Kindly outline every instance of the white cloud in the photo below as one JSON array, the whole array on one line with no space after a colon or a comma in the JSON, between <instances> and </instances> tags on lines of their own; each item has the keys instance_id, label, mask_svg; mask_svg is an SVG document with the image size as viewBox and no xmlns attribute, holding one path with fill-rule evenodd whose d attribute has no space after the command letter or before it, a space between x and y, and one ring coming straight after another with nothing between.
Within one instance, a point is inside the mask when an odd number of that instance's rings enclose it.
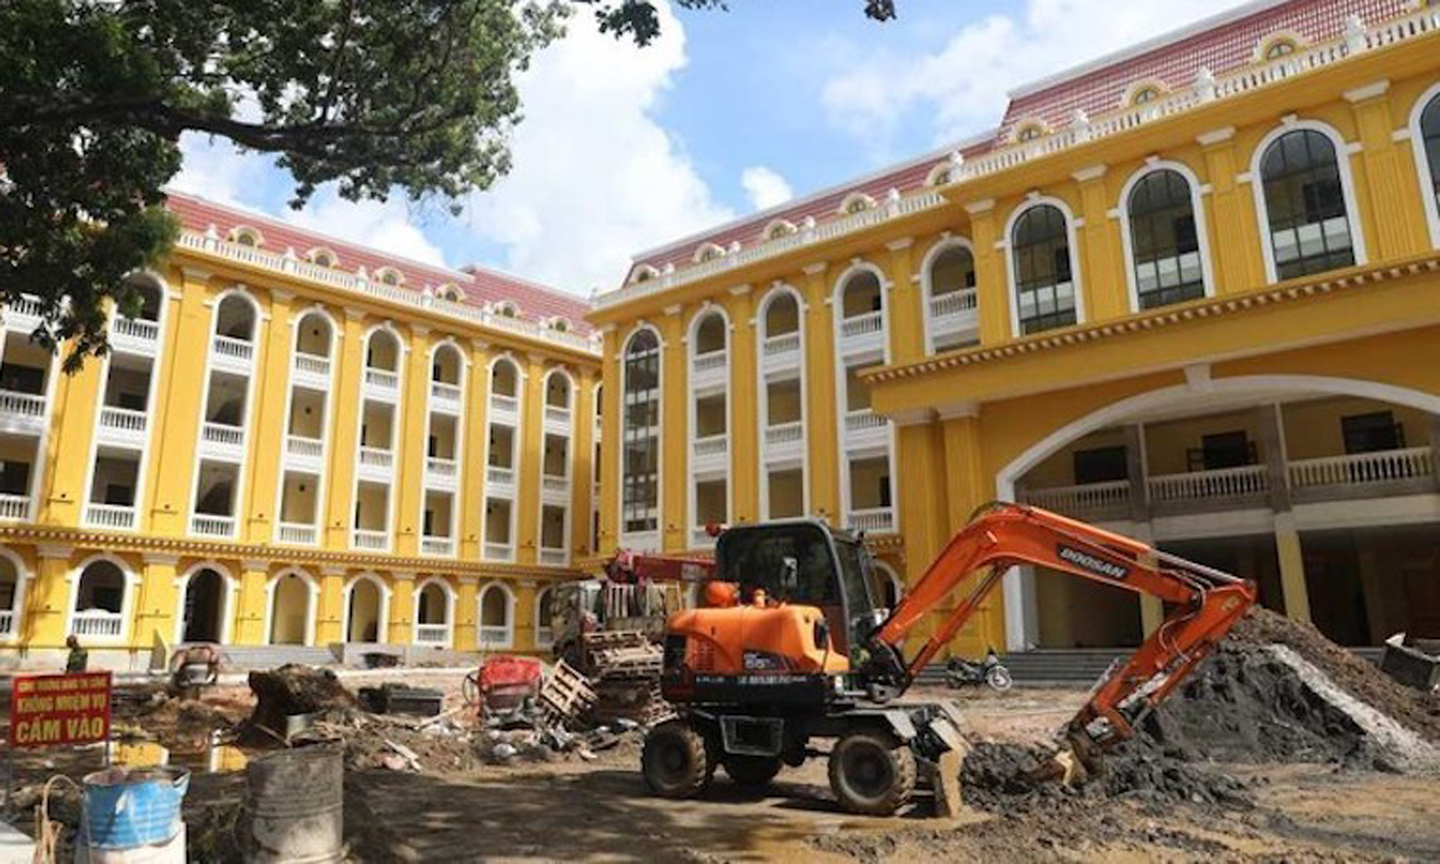
<instances>
[{"instance_id":1,"label":"white cloud","mask_svg":"<svg viewBox=\"0 0 1440 864\"><path fill-rule=\"evenodd\" d=\"M621 282L632 253L734 217L730 210L717 202L680 145L656 120L653 113L672 84L672 76L686 64L684 30L666 4L659 4L663 36L645 49L597 32L588 13L573 17L567 37L543 51L519 82L525 118L512 137L513 169L489 191L472 195L468 215L473 236L505 249L507 269L572 292L586 294L594 287L611 287Z\"/></svg>"},{"instance_id":2,"label":"white cloud","mask_svg":"<svg viewBox=\"0 0 1440 864\"><path fill-rule=\"evenodd\" d=\"M927 116L937 145L978 133L997 121L1004 109L1007 90L1130 45L1240 4L1241 0L1176 0L1166 3L1106 0L1026 0L1022 9L963 24L934 52L903 56L881 50L854 49L845 60L845 67L824 83L821 98L830 122L888 158L898 124Z\"/></svg>"},{"instance_id":3,"label":"white cloud","mask_svg":"<svg viewBox=\"0 0 1440 864\"><path fill-rule=\"evenodd\" d=\"M228 140L187 132L179 139L183 159L181 171L167 185L223 204L242 205L246 192L252 190L257 183L265 182L274 170L270 159L254 154L241 154Z\"/></svg>"},{"instance_id":4,"label":"white cloud","mask_svg":"<svg viewBox=\"0 0 1440 864\"><path fill-rule=\"evenodd\" d=\"M285 220L297 225L400 256L427 263L444 266L446 262L439 248L428 240L420 229L415 225L403 195L393 195L384 203L373 201L351 202L341 198L331 190L318 193L300 212L286 211Z\"/></svg>"},{"instance_id":5,"label":"white cloud","mask_svg":"<svg viewBox=\"0 0 1440 864\"><path fill-rule=\"evenodd\" d=\"M744 168L741 175L741 185L754 209L763 210L784 203L793 197L793 190L783 176L766 166L752 166Z\"/></svg>"}]
</instances>

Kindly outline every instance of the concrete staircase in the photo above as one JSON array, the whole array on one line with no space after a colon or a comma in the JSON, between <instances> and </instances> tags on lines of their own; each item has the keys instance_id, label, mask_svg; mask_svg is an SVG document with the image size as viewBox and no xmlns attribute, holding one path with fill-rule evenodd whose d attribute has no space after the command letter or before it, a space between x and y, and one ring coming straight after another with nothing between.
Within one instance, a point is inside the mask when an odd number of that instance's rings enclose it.
<instances>
[{"instance_id":1,"label":"concrete staircase","mask_svg":"<svg viewBox=\"0 0 1440 864\"><path fill-rule=\"evenodd\" d=\"M330 646L268 645L264 646L227 646L222 649L225 668L230 670L275 668L290 663L313 665L334 665L339 660Z\"/></svg>"}]
</instances>

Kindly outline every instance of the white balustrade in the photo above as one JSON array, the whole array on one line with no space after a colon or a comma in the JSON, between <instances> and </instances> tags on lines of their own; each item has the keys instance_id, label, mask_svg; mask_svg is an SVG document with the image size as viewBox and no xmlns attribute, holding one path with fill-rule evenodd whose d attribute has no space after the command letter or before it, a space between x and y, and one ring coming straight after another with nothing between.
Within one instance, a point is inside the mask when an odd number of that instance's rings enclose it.
<instances>
[{"instance_id":1,"label":"white balustrade","mask_svg":"<svg viewBox=\"0 0 1440 864\"><path fill-rule=\"evenodd\" d=\"M511 543L491 542L488 541L484 543L484 556L486 560L501 562L509 561L513 560L513 547Z\"/></svg>"},{"instance_id":2,"label":"white balustrade","mask_svg":"<svg viewBox=\"0 0 1440 864\"><path fill-rule=\"evenodd\" d=\"M422 537L421 544L421 552L426 555L447 557L454 555L454 539L447 537Z\"/></svg>"},{"instance_id":3,"label":"white balustrade","mask_svg":"<svg viewBox=\"0 0 1440 864\"><path fill-rule=\"evenodd\" d=\"M494 485L513 485L514 481L514 468L510 467L491 465L487 467L487 482Z\"/></svg>"},{"instance_id":4,"label":"white balustrade","mask_svg":"<svg viewBox=\"0 0 1440 864\"><path fill-rule=\"evenodd\" d=\"M453 478L458 474L458 462L453 459L434 457L427 457L426 464L427 473L434 477Z\"/></svg>"},{"instance_id":5,"label":"white balustrade","mask_svg":"<svg viewBox=\"0 0 1440 864\"><path fill-rule=\"evenodd\" d=\"M0 520L19 521L27 520L29 515L29 500L28 496L0 493Z\"/></svg>"},{"instance_id":6,"label":"white balustrade","mask_svg":"<svg viewBox=\"0 0 1440 864\"><path fill-rule=\"evenodd\" d=\"M518 412L518 398L514 396L498 393L491 393L490 402L492 412L501 414L516 415Z\"/></svg>"},{"instance_id":7,"label":"white balustrade","mask_svg":"<svg viewBox=\"0 0 1440 864\"><path fill-rule=\"evenodd\" d=\"M764 354L768 357L772 357L799 351L800 345L800 331L796 331L767 337L764 342Z\"/></svg>"},{"instance_id":8,"label":"white balustrade","mask_svg":"<svg viewBox=\"0 0 1440 864\"><path fill-rule=\"evenodd\" d=\"M931 300L931 314L934 319L941 319L960 315L966 312L974 312L977 308L977 288L958 290L935 296Z\"/></svg>"},{"instance_id":9,"label":"white balustrade","mask_svg":"<svg viewBox=\"0 0 1440 864\"><path fill-rule=\"evenodd\" d=\"M461 388L457 385L439 381L431 381L431 397L438 406L458 408L461 403Z\"/></svg>"},{"instance_id":10,"label":"white balustrade","mask_svg":"<svg viewBox=\"0 0 1440 864\"><path fill-rule=\"evenodd\" d=\"M380 530L356 529L352 531L352 548L375 551L383 551L389 548L389 537L388 532Z\"/></svg>"},{"instance_id":11,"label":"white balustrade","mask_svg":"<svg viewBox=\"0 0 1440 864\"><path fill-rule=\"evenodd\" d=\"M365 382L367 386L378 390L393 391L398 390L398 376L396 372L388 370L366 367L365 372Z\"/></svg>"},{"instance_id":12,"label":"white balustrade","mask_svg":"<svg viewBox=\"0 0 1440 864\"><path fill-rule=\"evenodd\" d=\"M158 339L159 322L146 319L137 319L121 317L116 317L111 320L111 333L116 336L136 341L154 343Z\"/></svg>"},{"instance_id":13,"label":"white balustrade","mask_svg":"<svg viewBox=\"0 0 1440 864\"><path fill-rule=\"evenodd\" d=\"M206 442L228 447L239 447L243 442L244 429L240 427L214 422L207 422L203 425L202 438Z\"/></svg>"},{"instance_id":14,"label":"white balustrade","mask_svg":"<svg viewBox=\"0 0 1440 864\"><path fill-rule=\"evenodd\" d=\"M253 355L253 344L248 340L216 334L213 338L212 349L216 355L222 357L238 361L247 362L251 360Z\"/></svg>"},{"instance_id":15,"label":"white balustrade","mask_svg":"<svg viewBox=\"0 0 1440 864\"><path fill-rule=\"evenodd\" d=\"M6 415L34 419L44 418L45 413L45 401L44 396L9 390L0 390L0 416Z\"/></svg>"},{"instance_id":16,"label":"white balustrade","mask_svg":"<svg viewBox=\"0 0 1440 864\"><path fill-rule=\"evenodd\" d=\"M100 427L131 433L143 433L146 429L148 416L145 412L114 406L102 406L100 414Z\"/></svg>"},{"instance_id":17,"label":"white balustrade","mask_svg":"<svg viewBox=\"0 0 1440 864\"><path fill-rule=\"evenodd\" d=\"M722 433L694 439L694 457L699 458L724 456L728 450L728 434Z\"/></svg>"},{"instance_id":18,"label":"white balustrade","mask_svg":"<svg viewBox=\"0 0 1440 864\"><path fill-rule=\"evenodd\" d=\"M728 359L728 352L724 350L720 350L696 355L693 359L693 370L696 375L702 375L706 373L722 370L726 367Z\"/></svg>"},{"instance_id":19,"label":"white balustrade","mask_svg":"<svg viewBox=\"0 0 1440 864\"><path fill-rule=\"evenodd\" d=\"M86 524L93 527L121 530L128 530L135 527L136 519L136 507L129 505L118 505L99 503L89 503L86 507L85 516Z\"/></svg>"},{"instance_id":20,"label":"white balustrade","mask_svg":"<svg viewBox=\"0 0 1440 864\"><path fill-rule=\"evenodd\" d=\"M297 352L294 357L294 367L297 372L324 378L328 378L330 374L330 361L328 357L301 352Z\"/></svg>"},{"instance_id":21,"label":"white balustrade","mask_svg":"<svg viewBox=\"0 0 1440 864\"><path fill-rule=\"evenodd\" d=\"M42 304L37 296L22 293L20 299L10 304L4 308L4 315L7 320L13 316L31 319L39 319L42 315Z\"/></svg>"},{"instance_id":22,"label":"white balustrade","mask_svg":"<svg viewBox=\"0 0 1440 864\"><path fill-rule=\"evenodd\" d=\"M1294 488L1305 488L1335 486L1351 486L1417 479L1432 476L1434 472L1433 455L1429 446L1391 450L1291 461L1288 466L1290 483Z\"/></svg>"},{"instance_id":23,"label":"white balustrade","mask_svg":"<svg viewBox=\"0 0 1440 864\"><path fill-rule=\"evenodd\" d=\"M233 537L236 523L235 517L231 516L204 514L197 513L192 515L191 524L191 533L198 536L219 537Z\"/></svg>"},{"instance_id":24,"label":"white balustrade","mask_svg":"<svg viewBox=\"0 0 1440 864\"><path fill-rule=\"evenodd\" d=\"M1264 494L1269 488L1268 470L1265 464L1151 477L1147 481L1151 500L1158 503L1192 501L1253 496Z\"/></svg>"},{"instance_id":25,"label":"white balustrade","mask_svg":"<svg viewBox=\"0 0 1440 864\"><path fill-rule=\"evenodd\" d=\"M539 560L542 565L557 566L565 566L568 562L568 556L565 548L553 548L541 547L539 553Z\"/></svg>"},{"instance_id":26,"label":"white balustrade","mask_svg":"<svg viewBox=\"0 0 1440 864\"><path fill-rule=\"evenodd\" d=\"M847 520L847 525L851 531L863 531L867 533L888 533L894 531L894 509L889 507L871 508L853 510L848 513Z\"/></svg>"},{"instance_id":27,"label":"white balustrade","mask_svg":"<svg viewBox=\"0 0 1440 864\"><path fill-rule=\"evenodd\" d=\"M1026 490L1025 496L1027 503L1049 510L1070 515L1077 515L1119 507L1127 507L1130 499L1130 481L1120 480L1068 486Z\"/></svg>"},{"instance_id":28,"label":"white balustrade","mask_svg":"<svg viewBox=\"0 0 1440 864\"><path fill-rule=\"evenodd\" d=\"M556 494L566 494L569 492L570 482L568 477L561 475L542 474L542 490L547 493Z\"/></svg>"},{"instance_id":29,"label":"white balustrade","mask_svg":"<svg viewBox=\"0 0 1440 864\"><path fill-rule=\"evenodd\" d=\"M278 526L278 542L291 545L314 545L318 538L318 531L315 525L296 523L280 522Z\"/></svg>"},{"instance_id":30,"label":"white balustrade","mask_svg":"<svg viewBox=\"0 0 1440 864\"><path fill-rule=\"evenodd\" d=\"M559 426L568 431L571 421L571 409L568 407L546 405L544 414L546 423L553 426Z\"/></svg>"},{"instance_id":31,"label":"white balustrade","mask_svg":"<svg viewBox=\"0 0 1440 864\"><path fill-rule=\"evenodd\" d=\"M72 633L78 637L119 637L123 630L123 617L120 613L97 609L91 609L74 613L72 620Z\"/></svg>"},{"instance_id":32,"label":"white balustrade","mask_svg":"<svg viewBox=\"0 0 1440 864\"><path fill-rule=\"evenodd\" d=\"M415 628L415 643L425 645L447 645L450 641L450 628L448 624L432 624L416 623Z\"/></svg>"},{"instance_id":33,"label":"white balustrade","mask_svg":"<svg viewBox=\"0 0 1440 864\"><path fill-rule=\"evenodd\" d=\"M318 459L323 456L324 444L323 440L295 435L288 435L286 441L286 450L289 455L301 458L312 459Z\"/></svg>"},{"instance_id":34,"label":"white balustrade","mask_svg":"<svg viewBox=\"0 0 1440 864\"><path fill-rule=\"evenodd\" d=\"M502 648L509 647L513 640L512 629L507 625L482 625L478 628L480 645L481 649L492 648Z\"/></svg>"},{"instance_id":35,"label":"white balustrade","mask_svg":"<svg viewBox=\"0 0 1440 864\"><path fill-rule=\"evenodd\" d=\"M363 466L379 469L390 469L393 464L393 454L391 450L363 445L359 450L359 462Z\"/></svg>"},{"instance_id":36,"label":"white balustrade","mask_svg":"<svg viewBox=\"0 0 1440 864\"><path fill-rule=\"evenodd\" d=\"M773 446L800 441L803 433L803 423L799 420L790 422L770 425L765 430L765 438L767 445Z\"/></svg>"},{"instance_id":37,"label":"white balustrade","mask_svg":"<svg viewBox=\"0 0 1440 864\"><path fill-rule=\"evenodd\" d=\"M841 319L841 333L843 338L852 338L870 334L879 334L883 329L883 311L875 311Z\"/></svg>"},{"instance_id":38,"label":"white balustrade","mask_svg":"<svg viewBox=\"0 0 1440 864\"><path fill-rule=\"evenodd\" d=\"M845 416L845 428L847 432L860 432L871 429L882 428L886 426L888 421L884 416L876 414L872 409L859 409L861 410L848 411Z\"/></svg>"}]
</instances>

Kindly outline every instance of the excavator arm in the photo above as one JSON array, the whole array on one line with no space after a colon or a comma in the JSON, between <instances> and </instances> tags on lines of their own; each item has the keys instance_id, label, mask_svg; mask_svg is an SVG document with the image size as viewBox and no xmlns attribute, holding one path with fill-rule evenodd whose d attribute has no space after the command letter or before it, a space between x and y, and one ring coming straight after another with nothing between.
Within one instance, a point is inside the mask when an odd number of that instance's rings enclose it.
<instances>
[{"instance_id":1,"label":"excavator arm","mask_svg":"<svg viewBox=\"0 0 1440 864\"><path fill-rule=\"evenodd\" d=\"M1006 503L987 504L953 539L870 638L868 675L903 692L940 649L958 633L1012 566L1029 564L1158 598L1168 611L1163 621L1130 658L1109 672L1066 728L1071 747L1085 763L1095 752L1133 734L1133 726L1180 684L1257 598L1253 583L1154 549L1148 545L1038 508ZM901 646L913 627L968 581L973 584L968 593L910 660L904 657Z\"/></svg>"}]
</instances>

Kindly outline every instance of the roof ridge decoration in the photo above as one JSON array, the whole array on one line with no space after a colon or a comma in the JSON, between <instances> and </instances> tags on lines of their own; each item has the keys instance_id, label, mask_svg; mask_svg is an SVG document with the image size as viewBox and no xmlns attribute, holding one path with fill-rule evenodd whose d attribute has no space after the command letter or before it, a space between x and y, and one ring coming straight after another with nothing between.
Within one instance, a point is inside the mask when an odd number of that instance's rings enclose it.
<instances>
[{"instance_id":1,"label":"roof ridge decoration","mask_svg":"<svg viewBox=\"0 0 1440 864\"><path fill-rule=\"evenodd\" d=\"M1069 112L1066 124L1032 140L1007 144L994 140L998 130L959 150L963 158L949 170L949 186L1009 170L1025 163L1180 114L1218 100L1236 97L1341 61L1349 56L1428 36L1440 30L1440 7L1416 9L1408 0L1292 0L1267 2L1252 9L1249 18L1268 10L1280 11L1370 7L1402 10L1369 26L1355 13L1345 18L1334 38L1318 39L1286 56L1262 62L1246 61L1219 75L1205 65L1195 69L1192 80L1139 104L1119 106L1112 102L1092 114L1077 106ZM924 181L941 173L940 159L948 157L948 148L777 207L668 244L636 258L624 285L595 296L595 309L602 310L704 279L724 271L787 253L795 249L857 231L882 221L941 206L946 199ZM788 236L763 239L758 225L781 216L794 221L800 213L817 221ZM883 206L857 213L835 214L839 202L855 192L887 196ZM732 243L729 253L722 258L693 263L686 259L701 242ZM1247 43L1243 52L1248 59L1254 47Z\"/></svg>"}]
</instances>

